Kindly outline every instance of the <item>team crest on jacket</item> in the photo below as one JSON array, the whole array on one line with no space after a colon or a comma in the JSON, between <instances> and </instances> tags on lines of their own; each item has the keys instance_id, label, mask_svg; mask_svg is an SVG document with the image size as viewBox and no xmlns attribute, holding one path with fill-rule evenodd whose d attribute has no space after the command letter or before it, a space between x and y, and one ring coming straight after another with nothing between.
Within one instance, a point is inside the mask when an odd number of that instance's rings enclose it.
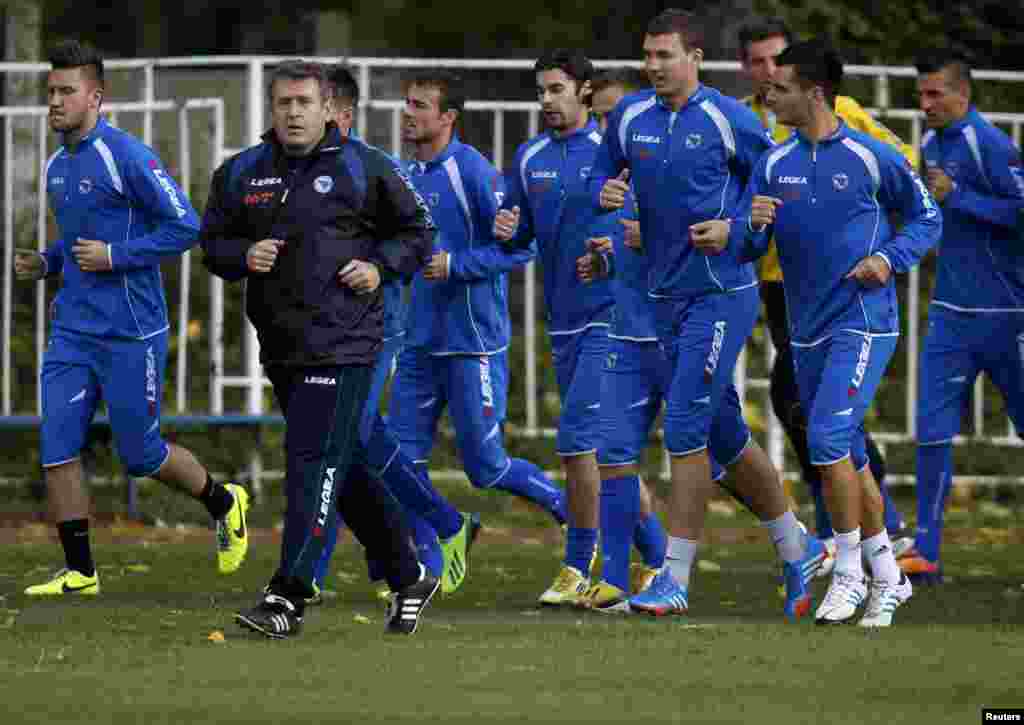
<instances>
[{"instance_id":1,"label":"team crest on jacket","mask_svg":"<svg viewBox=\"0 0 1024 725\"><path fill-rule=\"evenodd\" d=\"M333 189L334 183L332 178L328 176L318 176L314 181L314 189L321 194L327 194Z\"/></svg>"},{"instance_id":2,"label":"team crest on jacket","mask_svg":"<svg viewBox=\"0 0 1024 725\"><path fill-rule=\"evenodd\" d=\"M439 205L440 201L440 194L437 192L431 192L427 194L427 199L431 207L435 207Z\"/></svg>"},{"instance_id":3,"label":"team crest on jacket","mask_svg":"<svg viewBox=\"0 0 1024 725\"><path fill-rule=\"evenodd\" d=\"M849 177L844 173L838 173L833 176L833 182L834 188L838 191L845 190L849 184Z\"/></svg>"},{"instance_id":4,"label":"team crest on jacket","mask_svg":"<svg viewBox=\"0 0 1024 725\"><path fill-rule=\"evenodd\" d=\"M687 135L685 143L687 149L695 149L701 146L703 139L701 134L697 133L692 133Z\"/></svg>"},{"instance_id":5,"label":"team crest on jacket","mask_svg":"<svg viewBox=\"0 0 1024 725\"><path fill-rule=\"evenodd\" d=\"M589 178L591 170L591 166L581 166L579 172L581 179L585 180Z\"/></svg>"},{"instance_id":6,"label":"team crest on jacket","mask_svg":"<svg viewBox=\"0 0 1024 725\"><path fill-rule=\"evenodd\" d=\"M90 193L93 188L93 183L91 179L87 178L82 178L79 182L79 192L82 194L86 194Z\"/></svg>"}]
</instances>

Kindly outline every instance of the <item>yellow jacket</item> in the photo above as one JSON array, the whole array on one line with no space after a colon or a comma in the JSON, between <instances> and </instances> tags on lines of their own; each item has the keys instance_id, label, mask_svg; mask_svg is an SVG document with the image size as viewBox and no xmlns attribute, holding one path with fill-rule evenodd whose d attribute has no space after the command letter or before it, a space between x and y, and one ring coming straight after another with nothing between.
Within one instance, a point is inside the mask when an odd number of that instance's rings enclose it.
<instances>
[{"instance_id":1,"label":"yellow jacket","mask_svg":"<svg viewBox=\"0 0 1024 725\"><path fill-rule=\"evenodd\" d=\"M914 169L918 168L918 153L913 147L905 143L893 132L873 117L851 97L839 95L836 99L836 113L850 128L867 134L894 147L907 158ZM741 101L754 111L771 133L775 142L780 143L789 137L792 131L791 127L777 123L774 113L764 105L763 100L755 96L748 96ZM760 276L763 281L781 281L782 275L776 249L774 243L760 262Z\"/></svg>"}]
</instances>

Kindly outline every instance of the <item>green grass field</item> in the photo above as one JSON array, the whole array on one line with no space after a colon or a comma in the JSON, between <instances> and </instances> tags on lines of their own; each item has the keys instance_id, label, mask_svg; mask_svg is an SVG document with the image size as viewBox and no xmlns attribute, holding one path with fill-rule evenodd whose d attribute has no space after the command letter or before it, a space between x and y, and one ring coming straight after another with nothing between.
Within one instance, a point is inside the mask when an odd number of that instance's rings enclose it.
<instances>
[{"instance_id":1,"label":"green grass field","mask_svg":"<svg viewBox=\"0 0 1024 725\"><path fill-rule=\"evenodd\" d=\"M233 611L251 605L277 559L277 541L266 535L254 540L250 558L239 573L226 579L215 575L212 539L163 531L157 541L118 540L114 530L96 536L103 594L97 599L26 600L19 591L48 574L59 552L55 542L33 535L0 548L0 672L3 723L131 723L566 722L951 723L978 723L981 706L1024 706L1024 546L1011 530L1001 529L947 550L946 568L953 581L938 590L919 590L887 632L783 623L768 547L747 542L704 547L704 564L695 575L689 618L657 619L536 610L534 600L556 571L557 556L551 531L500 531L501 516L477 543L465 589L430 606L419 632L409 639L383 635L383 611L366 581L360 550L348 541L341 547L328 585L338 592L323 606L309 610L303 635L287 642L267 641L239 630L232 620ZM224 643L207 640L212 631L224 632ZM741 541L758 535L741 529Z\"/></svg>"}]
</instances>

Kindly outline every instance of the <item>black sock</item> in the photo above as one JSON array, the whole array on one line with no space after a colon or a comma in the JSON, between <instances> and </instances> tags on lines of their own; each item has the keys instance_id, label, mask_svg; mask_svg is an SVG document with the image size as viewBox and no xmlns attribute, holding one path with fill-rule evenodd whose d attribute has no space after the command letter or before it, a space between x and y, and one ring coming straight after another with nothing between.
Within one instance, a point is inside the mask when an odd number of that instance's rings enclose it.
<instances>
[{"instance_id":1,"label":"black sock","mask_svg":"<svg viewBox=\"0 0 1024 725\"><path fill-rule=\"evenodd\" d=\"M234 498L224 485L214 482L207 472L207 482L199 498L207 509L213 519L218 520L222 519L228 512L234 504Z\"/></svg>"},{"instance_id":2,"label":"black sock","mask_svg":"<svg viewBox=\"0 0 1024 725\"><path fill-rule=\"evenodd\" d=\"M89 538L89 519L74 519L57 523L57 527L61 543L65 553L67 568L77 571L87 576L92 576L95 572Z\"/></svg>"}]
</instances>

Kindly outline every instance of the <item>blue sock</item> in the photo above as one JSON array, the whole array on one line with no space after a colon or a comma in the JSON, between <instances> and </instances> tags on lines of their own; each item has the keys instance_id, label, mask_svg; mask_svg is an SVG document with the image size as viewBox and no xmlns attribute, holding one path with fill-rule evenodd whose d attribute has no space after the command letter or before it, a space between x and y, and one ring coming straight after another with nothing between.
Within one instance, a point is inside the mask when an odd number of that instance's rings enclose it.
<instances>
[{"instance_id":1,"label":"blue sock","mask_svg":"<svg viewBox=\"0 0 1024 725\"><path fill-rule=\"evenodd\" d=\"M883 501L884 507L884 518L885 526L890 536L900 536L903 530L906 526L906 523L892 498L884 479L877 481Z\"/></svg>"},{"instance_id":2,"label":"blue sock","mask_svg":"<svg viewBox=\"0 0 1024 725\"><path fill-rule=\"evenodd\" d=\"M314 571L314 583L321 588L323 587L323 582L328 572L329 563L338 542L340 533L344 527L344 523L339 514L337 525L333 527L328 527L325 531L325 537L322 554L320 558L317 562Z\"/></svg>"},{"instance_id":3,"label":"blue sock","mask_svg":"<svg viewBox=\"0 0 1024 725\"><path fill-rule=\"evenodd\" d=\"M602 564L602 579L628 593L629 589L629 570L631 547L634 531L639 525L640 500L639 495L639 477L634 475L619 477L602 481L600 491L600 512Z\"/></svg>"},{"instance_id":4,"label":"blue sock","mask_svg":"<svg viewBox=\"0 0 1024 725\"><path fill-rule=\"evenodd\" d=\"M564 489L553 483L542 470L532 463L522 459L512 458L510 469L494 487L529 500L545 509L555 518L560 526L567 522L567 502Z\"/></svg>"},{"instance_id":5,"label":"blue sock","mask_svg":"<svg viewBox=\"0 0 1024 725\"><path fill-rule=\"evenodd\" d=\"M639 520L634 530L634 544L640 553L645 565L651 568L660 569L664 564L667 547L667 534L657 515L652 512Z\"/></svg>"},{"instance_id":6,"label":"blue sock","mask_svg":"<svg viewBox=\"0 0 1024 725\"><path fill-rule=\"evenodd\" d=\"M460 513L439 493L430 480L426 464L416 464L400 447L395 453L381 475L382 480L398 501L410 512L427 520L436 532L437 536L447 539L456 534L462 526L463 519Z\"/></svg>"},{"instance_id":7,"label":"blue sock","mask_svg":"<svg viewBox=\"0 0 1024 725\"><path fill-rule=\"evenodd\" d=\"M433 576L440 577L443 570L443 555L436 531L424 518L410 514L409 519L413 533L413 537L419 560Z\"/></svg>"},{"instance_id":8,"label":"blue sock","mask_svg":"<svg viewBox=\"0 0 1024 725\"><path fill-rule=\"evenodd\" d=\"M567 535L565 564L577 569L585 576L589 576L591 563L598 538L598 529L582 528L569 526Z\"/></svg>"},{"instance_id":9,"label":"blue sock","mask_svg":"<svg viewBox=\"0 0 1024 725\"><path fill-rule=\"evenodd\" d=\"M816 476L811 480L807 482L814 501L815 509L815 524L816 534L819 539L826 539L834 537L834 533L823 490L823 484L820 478Z\"/></svg>"},{"instance_id":10,"label":"blue sock","mask_svg":"<svg viewBox=\"0 0 1024 725\"><path fill-rule=\"evenodd\" d=\"M939 560L939 556L944 518L945 501L951 487L952 473L952 444L946 443L938 445L919 445L917 452L917 480L916 484L918 516L915 547L920 554L930 561L934 562Z\"/></svg>"}]
</instances>

